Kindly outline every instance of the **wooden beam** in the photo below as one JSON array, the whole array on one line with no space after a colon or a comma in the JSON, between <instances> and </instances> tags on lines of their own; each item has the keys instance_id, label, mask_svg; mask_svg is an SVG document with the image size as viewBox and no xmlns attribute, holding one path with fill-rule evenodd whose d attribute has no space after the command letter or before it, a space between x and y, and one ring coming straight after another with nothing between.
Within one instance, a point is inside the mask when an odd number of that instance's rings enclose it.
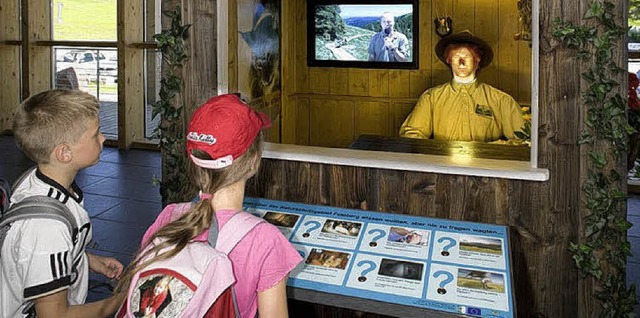
<instances>
[{"instance_id":1,"label":"wooden beam","mask_svg":"<svg viewBox=\"0 0 640 318\"><path fill-rule=\"evenodd\" d=\"M25 41L23 49L23 74L28 76L28 78L22 77L28 81L23 84L23 98L52 88L52 49L48 46L40 46L36 44L39 41L50 41L52 32L51 25L51 11L50 0L31 0L22 2L23 6L27 6L26 12L28 16L26 26L23 30L23 36ZM25 54L27 57L26 62L25 59ZM25 87L28 91L24 91Z\"/></svg>"},{"instance_id":2,"label":"wooden beam","mask_svg":"<svg viewBox=\"0 0 640 318\"><path fill-rule=\"evenodd\" d=\"M118 54L118 145L120 149L129 149L133 142L145 140L145 97L144 74L144 50L130 44L144 43L144 31L143 24L145 11L143 0L118 0L117 4L118 36L117 44Z\"/></svg>"},{"instance_id":3,"label":"wooden beam","mask_svg":"<svg viewBox=\"0 0 640 318\"><path fill-rule=\"evenodd\" d=\"M116 41L67 41L45 40L40 41L35 41L33 44L37 46L61 46L80 47L84 47L93 48L95 47L114 48L118 45Z\"/></svg>"},{"instance_id":4,"label":"wooden beam","mask_svg":"<svg viewBox=\"0 0 640 318\"><path fill-rule=\"evenodd\" d=\"M0 133L11 130L12 120L15 111L21 100L20 75L21 63L20 54L22 42L21 39L20 14L20 3L16 1L2 1L2 5L0 5L0 62L0 96L3 96L0 100Z\"/></svg>"}]
</instances>

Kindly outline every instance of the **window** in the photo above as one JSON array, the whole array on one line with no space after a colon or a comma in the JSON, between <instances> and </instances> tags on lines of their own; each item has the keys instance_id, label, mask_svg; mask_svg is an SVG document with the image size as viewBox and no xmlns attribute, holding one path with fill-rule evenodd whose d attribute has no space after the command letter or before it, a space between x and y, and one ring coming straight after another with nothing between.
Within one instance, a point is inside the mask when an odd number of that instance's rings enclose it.
<instances>
[{"instance_id":1,"label":"window","mask_svg":"<svg viewBox=\"0 0 640 318\"><path fill-rule=\"evenodd\" d=\"M107 0L29 0L24 12L20 9L21 1L6 1L0 11L0 58L3 62L0 67L0 113L4 115L0 121L0 131L10 130L12 114L18 104L30 95L53 88L64 88L79 89L90 93L97 97L101 105L101 126L110 143L125 148L135 145L143 146L155 142L151 139L158 120L151 120L151 109L149 105L155 101L157 94L157 84L152 84L145 104L146 79L157 83L160 63L156 56L144 76L146 50L155 55L155 43L145 43L145 31L142 26L150 23L154 26L148 32L150 38L156 32L155 21L159 21L160 0L133 0L129 1ZM124 86L119 77L127 78L132 84ZM117 7L119 2L127 5L126 9Z\"/></svg>"}]
</instances>

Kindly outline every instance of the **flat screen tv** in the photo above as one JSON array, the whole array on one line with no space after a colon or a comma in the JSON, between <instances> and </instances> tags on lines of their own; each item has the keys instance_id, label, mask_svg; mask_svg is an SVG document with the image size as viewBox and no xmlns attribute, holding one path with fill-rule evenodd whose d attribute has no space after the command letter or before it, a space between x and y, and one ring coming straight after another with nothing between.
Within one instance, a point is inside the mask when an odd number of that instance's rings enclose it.
<instances>
[{"instance_id":1,"label":"flat screen tv","mask_svg":"<svg viewBox=\"0 0 640 318\"><path fill-rule=\"evenodd\" d=\"M307 5L307 38L308 66L336 67L387 68L418 68L418 0L308 0Z\"/></svg>"}]
</instances>

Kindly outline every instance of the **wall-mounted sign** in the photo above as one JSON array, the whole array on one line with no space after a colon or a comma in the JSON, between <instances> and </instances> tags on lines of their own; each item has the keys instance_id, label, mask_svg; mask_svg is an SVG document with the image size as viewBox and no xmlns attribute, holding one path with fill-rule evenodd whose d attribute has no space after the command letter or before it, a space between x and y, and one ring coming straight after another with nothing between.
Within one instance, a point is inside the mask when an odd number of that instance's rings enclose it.
<instances>
[{"instance_id":1,"label":"wall-mounted sign","mask_svg":"<svg viewBox=\"0 0 640 318\"><path fill-rule=\"evenodd\" d=\"M277 226L305 259L290 275L289 286L453 313L458 313L480 317L514 317L514 308L507 227L503 226L355 210L252 198L246 198L245 209Z\"/></svg>"}]
</instances>

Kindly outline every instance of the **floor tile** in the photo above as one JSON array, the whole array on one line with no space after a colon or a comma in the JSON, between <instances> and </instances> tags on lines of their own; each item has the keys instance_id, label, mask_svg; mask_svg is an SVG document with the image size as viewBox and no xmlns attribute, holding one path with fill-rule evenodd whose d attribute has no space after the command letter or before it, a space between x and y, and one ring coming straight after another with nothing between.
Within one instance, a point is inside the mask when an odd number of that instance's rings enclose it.
<instances>
[{"instance_id":1,"label":"floor tile","mask_svg":"<svg viewBox=\"0 0 640 318\"><path fill-rule=\"evenodd\" d=\"M152 182L156 179L161 179L161 167L151 167L134 165L130 165L120 164L118 167L110 177L125 180L138 180Z\"/></svg>"},{"instance_id":2,"label":"floor tile","mask_svg":"<svg viewBox=\"0 0 640 318\"><path fill-rule=\"evenodd\" d=\"M131 198L139 201L156 202L161 202L161 197L159 191L159 187L153 185L151 181L147 182L143 181L130 181L128 182L113 178L106 178L83 189L85 193L121 198Z\"/></svg>"},{"instance_id":3,"label":"floor tile","mask_svg":"<svg viewBox=\"0 0 640 318\"><path fill-rule=\"evenodd\" d=\"M80 188L84 189L86 187L98 182L99 181L104 179L105 177L100 176L96 176L83 173L79 173L76 177L75 181L80 187Z\"/></svg>"},{"instance_id":4,"label":"floor tile","mask_svg":"<svg viewBox=\"0 0 640 318\"><path fill-rule=\"evenodd\" d=\"M161 211L162 207L160 202L147 202L131 200L127 200L99 215L96 219L107 220L115 222L135 224L145 227L145 228L151 225Z\"/></svg>"},{"instance_id":5,"label":"floor tile","mask_svg":"<svg viewBox=\"0 0 640 318\"><path fill-rule=\"evenodd\" d=\"M631 236L640 237L640 216L634 216L628 215L627 218L628 221L633 224L631 228L628 231L628 236Z\"/></svg>"},{"instance_id":6,"label":"floor tile","mask_svg":"<svg viewBox=\"0 0 640 318\"><path fill-rule=\"evenodd\" d=\"M102 214L110 209L120 206L127 199L110 197L99 195L84 192L84 207L88 212L88 213L91 218L96 217Z\"/></svg>"},{"instance_id":7,"label":"floor tile","mask_svg":"<svg viewBox=\"0 0 640 318\"><path fill-rule=\"evenodd\" d=\"M627 214L633 216L640 216L640 195L631 195L628 197L627 204Z\"/></svg>"},{"instance_id":8,"label":"floor tile","mask_svg":"<svg viewBox=\"0 0 640 318\"><path fill-rule=\"evenodd\" d=\"M628 258L628 263L637 263L636 266L640 266L640 237L636 237L628 236L627 239L631 244L631 250L632 256Z\"/></svg>"},{"instance_id":9,"label":"floor tile","mask_svg":"<svg viewBox=\"0 0 640 318\"><path fill-rule=\"evenodd\" d=\"M123 223L95 218L91 220L93 229L93 241L98 245L93 248L100 251L122 254L125 255L132 255L138 250L141 239L148 226L129 223Z\"/></svg>"},{"instance_id":10,"label":"floor tile","mask_svg":"<svg viewBox=\"0 0 640 318\"><path fill-rule=\"evenodd\" d=\"M86 168L79 172L79 174L83 174L97 176L108 177L116 174L118 169L120 168L118 164L113 163L109 162L99 161L96 165Z\"/></svg>"}]
</instances>

